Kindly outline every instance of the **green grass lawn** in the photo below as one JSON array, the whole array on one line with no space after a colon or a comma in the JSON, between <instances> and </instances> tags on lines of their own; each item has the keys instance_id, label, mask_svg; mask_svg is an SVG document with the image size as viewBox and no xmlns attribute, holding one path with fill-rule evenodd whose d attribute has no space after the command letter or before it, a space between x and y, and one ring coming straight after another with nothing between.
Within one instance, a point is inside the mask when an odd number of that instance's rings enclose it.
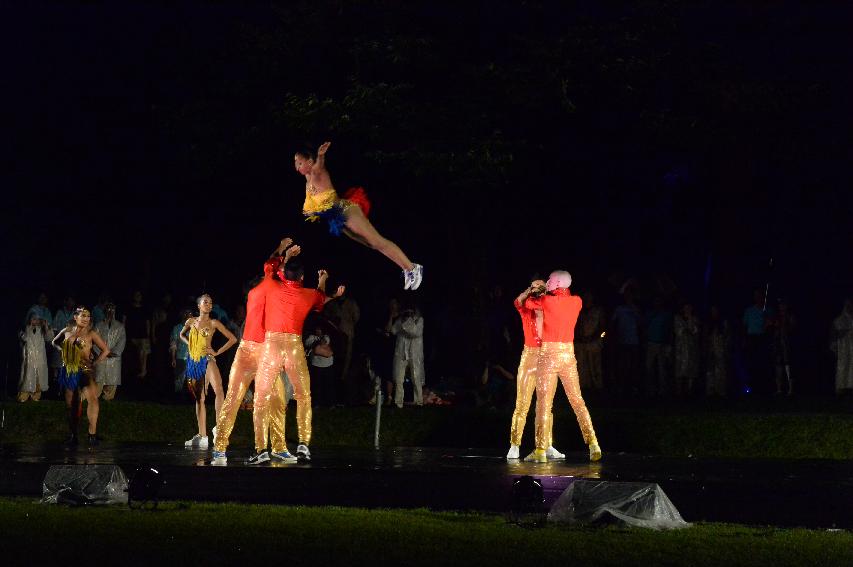
<instances>
[{"instance_id":1,"label":"green grass lawn","mask_svg":"<svg viewBox=\"0 0 853 567\"><path fill-rule=\"evenodd\" d=\"M853 459L853 412L840 406L828 410L780 405L760 408L732 405L673 407L599 407L589 404L603 450L674 456L737 458L794 458ZM510 411L449 407L407 408L401 410L384 408L382 418L381 443L385 446L493 447L504 449L508 444ZM119 401L101 403L99 433L108 440L122 442L175 442L190 438L196 427L192 406ZM21 404L9 402L0 405L5 415L5 426L0 432L3 442L60 441L67 436L63 404L57 400ZM374 408L370 407L315 409L313 424L315 445L367 447L373 444ZM574 416L566 406L555 413L554 443L563 451L580 451L584 448ZM240 410L231 446L252 446L251 413ZM295 440L295 410L288 411L288 437ZM533 437L533 414L531 410L525 433L525 442L531 444ZM213 411L210 403L208 423L213 426ZM85 432L85 416L81 421L81 432Z\"/></svg>"},{"instance_id":2,"label":"green grass lawn","mask_svg":"<svg viewBox=\"0 0 853 567\"><path fill-rule=\"evenodd\" d=\"M515 564L564 565L716 565L815 565L828 566L853 564L853 535L849 531L833 532L799 529L752 528L730 525L704 524L669 532L611 527L570 527L566 526L520 527L497 515L441 512L298 507L163 502L155 511L130 510L126 507L73 508L40 504L29 499L0 499L0 541L4 542L3 560L5 565L76 562L129 565L160 563L211 565L246 565L271 560L279 564L340 565L492 565Z\"/></svg>"}]
</instances>

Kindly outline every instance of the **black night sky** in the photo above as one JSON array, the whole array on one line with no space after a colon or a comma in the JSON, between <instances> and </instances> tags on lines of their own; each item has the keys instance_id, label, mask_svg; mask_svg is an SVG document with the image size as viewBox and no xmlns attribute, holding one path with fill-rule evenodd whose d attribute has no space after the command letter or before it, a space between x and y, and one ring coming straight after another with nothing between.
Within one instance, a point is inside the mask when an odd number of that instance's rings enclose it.
<instances>
[{"instance_id":1,"label":"black night sky","mask_svg":"<svg viewBox=\"0 0 853 567\"><path fill-rule=\"evenodd\" d=\"M364 185L374 203L373 223L427 269L418 298L435 329L449 327L497 282L513 297L536 274L563 267L573 273L577 290L595 290L605 304L614 305L620 283L635 276L647 298L670 283L701 310L716 302L735 320L749 303L752 289L770 282L772 297L786 297L802 322L800 335L812 369L822 372L828 327L853 283L850 255L851 71L850 6L840 2L544 2L356 2L321 0L276 3L140 2L6 2L3 9L4 211L4 356L15 374L14 333L40 288L48 291L54 311L68 291L89 304L106 291L121 305L137 287L153 302L166 290L181 298L209 290L230 312L281 236L292 235L303 244L308 267L326 267L366 307L402 291L397 268L377 254L301 219L304 182L292 169L293 150L304 142L333 141L327 163L338 191Z\"/></svg>"}]
</instances>

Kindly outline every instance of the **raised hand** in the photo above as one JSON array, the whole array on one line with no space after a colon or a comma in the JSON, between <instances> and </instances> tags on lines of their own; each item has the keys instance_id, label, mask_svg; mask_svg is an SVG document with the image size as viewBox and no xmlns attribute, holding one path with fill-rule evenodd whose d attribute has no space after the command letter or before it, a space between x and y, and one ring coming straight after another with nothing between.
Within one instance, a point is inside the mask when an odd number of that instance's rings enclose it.
<instances>
[{"instance_id":1,"label":"raised hand","mask_svg":"<svg viewBox=\"0 0 853 567\"><path fill-rule=\"evenodd\" d=\"M333 297L338 298L345 294L345 286L343 285L339 285Z\"/></svg>"},{"instance_id":2,"label":"raised hand","mask_svg":"<svg viewBox=\"0 0 853 567\"><path fill-rule=\"evenodd\" d=\"M294 245L287 249L285 253L286 261L300 254L301 252L301 247L298 245Z\"/></svg>"},{"instance_id":3,"label":"raised hand","mask_svg":"<svg viewBox=\"0 0 853 567\"><path fill-rule=\"evenodd\" d=\"M318 270L318 280L322 282L326 282L325 281L328 277L328 272L324 269L320 269L322 270Z\"/></svg>"},{"instance_id":4,"label":"raised hand","mask_svg":"<svg viewBox=\"0 0 853 567\"><path fill-rule=\"evenodd\" d=\"M330 141L326 141L318 148L317 155L320 156L325 155L331 143Z\"/></svg>"}]
</instances>

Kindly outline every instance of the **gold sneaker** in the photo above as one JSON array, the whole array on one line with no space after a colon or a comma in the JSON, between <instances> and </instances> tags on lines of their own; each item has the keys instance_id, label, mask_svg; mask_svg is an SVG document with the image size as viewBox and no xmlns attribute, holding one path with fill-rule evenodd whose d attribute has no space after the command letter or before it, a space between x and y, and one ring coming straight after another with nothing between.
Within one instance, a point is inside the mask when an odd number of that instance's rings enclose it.
<instances>
[{"instance_id":1,"label":"gold sneaker","mask_svg":"<svg viewBox=\"0 0 853 567\"><path fill-rule=\"evenodd\" d=\"M525 457L524 461L528 462L547 463L547 455L545 450L537 448L526 457Z\"/></svg>"},{"instance_id":2,"label":"gold sneaker","mask_svg":"<svg viewBox=\"0 0 853 567\"><path fill-rule=\"evenodd\" d=\"M602 452L597 442L598 441L594 441L589 444L589 458L591 462L599 461L602 457Z\"/></svg>"}]
</instances>

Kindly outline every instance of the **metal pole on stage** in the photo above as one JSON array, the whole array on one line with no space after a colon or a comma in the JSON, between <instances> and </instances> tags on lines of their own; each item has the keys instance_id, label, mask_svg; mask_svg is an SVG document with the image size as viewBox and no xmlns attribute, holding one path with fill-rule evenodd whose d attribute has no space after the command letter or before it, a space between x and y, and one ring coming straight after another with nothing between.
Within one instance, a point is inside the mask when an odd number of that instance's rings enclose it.
<instances>
[{"instance_id":1,"label":"metal pole on stage","mask_svg":"<svg viewBox=\"0 0 853 567\"><path fill-rule=\"evenodd\" d=\"M369 371L374 380L375 400L375 404L376 408L375 415L374 446L375 450L379 448L381 417L381 410L383 403L383 397L381 385L381 377L375 375L369 365L368 367ZM368 366L370 363L368 360Z\"/></svg>"}]
</instances>

